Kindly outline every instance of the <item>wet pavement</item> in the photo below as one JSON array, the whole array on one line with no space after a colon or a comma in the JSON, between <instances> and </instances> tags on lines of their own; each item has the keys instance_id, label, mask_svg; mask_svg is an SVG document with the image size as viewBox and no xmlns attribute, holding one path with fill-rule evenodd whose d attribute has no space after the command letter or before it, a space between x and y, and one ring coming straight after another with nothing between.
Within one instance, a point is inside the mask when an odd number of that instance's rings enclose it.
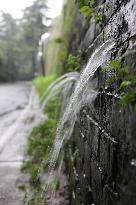
<instances>
[{"instance_id":1,"label":"wet pavement","mask_svg":"<svg viewBox=\"0 0 136 205\"><path fill-rule=\"evenodd\" d=\"M40 112L39 100L37 95L34 89L31 84L32 83L26 82L20 82L22 83L0 85L0 205L23 205L23 195L17 188L17 184L23 180L25 180L25 176L20 172L20 166L24 157L24 148L26 144L28 135L33 126L38 123L39 117L41 113Z\"/></svg>"}]
</instances>

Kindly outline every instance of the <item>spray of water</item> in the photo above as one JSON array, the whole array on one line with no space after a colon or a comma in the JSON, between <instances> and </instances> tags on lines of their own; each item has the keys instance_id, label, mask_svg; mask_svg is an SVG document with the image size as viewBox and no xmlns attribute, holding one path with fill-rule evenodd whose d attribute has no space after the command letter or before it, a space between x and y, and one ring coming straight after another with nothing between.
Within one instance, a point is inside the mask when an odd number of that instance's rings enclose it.
<instances>
[{"instance_id":1,"label":"spray of water","mask_svg":"<svg viewBox=\"0 0 136 205\"><path fill-rule=\"evenodd\" d=\"M114 42L110 40L108 40L97 49L95 51L92 55L87 64L86 68L85 68L76 82L75 88L73 93L65 110L63 115L59 121L57 128L55 140L53 149L51 154L49 166L49 181L52 177L53 179L53 174L57 159L58 159L60 151L63 145L65 139L68 139L71 135L72 134L76 118L77 113L80 107L81 103L83 94L84 96L85 89L90 79L94 74L100 66L101 66L105 63L110 59L110 52L111 50L114 46ZM54 84L50 86L50 89L52 89L51 93L48 98L50 98L54 92L55 88L57 90L59 86L62 86L62 84L69 81L65 80L66 77L62 76L64 77L59 78ZM90 102L95 98L96 94L97 93L92 91L92 96L91 94ZM44 194L44 191L48 191L48 187L47 185L43 191ZM72 78L72 76L69 77ZM75 76L77 75L76 73Z\"/></svg>"},{"instance_id":2,"label":"spray of water","mask_svg":"<svg viewBox=\"0 0 136 205\"><path fill-rule=\"evenodd\" d=\"M95 51L92 55L86 67L83 72L82 72L78 81L77 80L76 86L74 91L63 115L58 124L57 128L55 141L54 146L52 153L52 156L51 156L49 168L50 172L54 169L56 162L57 159L64 140L68 138L72 131L73 130L69 127L72 126L72 129L74 125L74 121L76 117L77 110L79 109L80 101L79 99L83 92L85 87L87 84L89 80L94 74L98 68L99 67L103 65L108 59L109 61L109 50L110 52L114 45L114 42L110 40L108 40L97 49Z\"/></svg>"},{"instance_id":3,"label":"spray of water","mask_svg":"<svg viewBox=\"0 0 136 205\"><path fill-rule=\"evenodd\" d=\"M46 101L45 97L50 93L53 88L54 90L54 86L55 87L62 81L66 79L68 79L72 77L73 78L77 79L79 77L79 73L77 72L71 72L67 73L63 75L58 78L52 83L50 85L46 90L42 96L41 95L40 102L44 102L42 103L43 105L43 107L45 102L43 100L45 99Z\"/></svg>"},{"instance_id":4,"label":"spray of water","mask_svg":"<svg viewBox=\"0 0 136 205\"><path fill-rule=\"evenodd\" d=\"M47 90L46 95L47 96L43 102L42 105L42 109L43 111L49 101L51 98L52 100L52 97L59 94L63 87L65 87L70 84L77 80L79 77L79 73L74 74L76 73L75 72L71 73L73 72L69 73L69 76L68 74L66 75L61 76L60 78L55 81L55 85L54 82L51 84ZM44 95L45 97L45 94Z\"/></svg>"}]
</instances>

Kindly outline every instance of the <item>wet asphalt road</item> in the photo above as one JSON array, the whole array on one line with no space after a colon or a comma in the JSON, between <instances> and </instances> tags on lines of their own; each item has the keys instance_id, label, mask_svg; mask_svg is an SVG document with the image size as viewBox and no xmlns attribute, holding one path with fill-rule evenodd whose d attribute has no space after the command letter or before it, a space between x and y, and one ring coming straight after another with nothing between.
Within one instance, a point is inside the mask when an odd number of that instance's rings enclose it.
<instances>
[{"instance_id":1,"label":"wet asphalt road","mask_svg":"<svg viewBox=\"0 0 136 205\"><path fill-rule=\"evenodd\" d=\"M30 82L21 82L21 83L9 84L0 85L0 205L23 205L23 195L17 188L17 184L25 180L26 180L22 173L20 173L20 168L22 161L24 157L24 148L26 144L28 134L32 128L37 122L38 117L40 114L40 109L38 96L37 96L35 91Z\"/></svg>"}]
</instances>

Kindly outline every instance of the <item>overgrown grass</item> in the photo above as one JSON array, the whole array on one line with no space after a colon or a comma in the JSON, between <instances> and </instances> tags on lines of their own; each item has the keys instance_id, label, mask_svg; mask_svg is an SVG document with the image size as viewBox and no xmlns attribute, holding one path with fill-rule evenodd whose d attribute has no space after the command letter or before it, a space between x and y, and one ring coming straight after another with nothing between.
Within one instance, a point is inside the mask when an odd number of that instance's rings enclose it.
<instances>
[{"instance_id":1,"label":"overgrown grass","mask_svg":"<svg viewBox=\"0 0 136 205\"><path fill-rule=\"evenodd\" d=\"M54 74L50 75L48 75L44 77L41 76L34 79L33 82L34 86L35 86L38 93L40 97L42 96L44 92L51 83L56 79L56 75Z\"/></svg>"},{"instance_id":2,"label":"overgrown grass","mask_svg":"<svg viewBox=\"0 0 136 205\"><path fill-rule=\"evenodd\" d=\"M45 199L40 198L40 197L42 193L42 187L44 182L41 181L41 177L46 173L48 165L49 155L50 152L54 141L55 131L59 115L59 109L60 97L54 97L47 106L45 111L48 116L48 120L45 122L43 122L35 127L33 129L28 139L27 147L26 149L26 153L28 157L28 160L24 161L22 168L21 167L22 172L29 174L29 182L27 185L21 184L19 184L18 187L20 190L25 192L25 195L24 202L28 201L27 204L30 205L36 205L41 204L37 202L39 201L42 203L46 204L46 203Z\"/></svg>"}]
</instances>

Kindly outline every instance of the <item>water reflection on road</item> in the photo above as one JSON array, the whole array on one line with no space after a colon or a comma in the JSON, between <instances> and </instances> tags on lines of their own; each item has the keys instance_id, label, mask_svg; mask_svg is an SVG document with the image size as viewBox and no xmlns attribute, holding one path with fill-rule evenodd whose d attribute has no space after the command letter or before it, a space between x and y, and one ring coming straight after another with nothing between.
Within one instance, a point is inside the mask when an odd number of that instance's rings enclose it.
<instances>
[{"instance_id":1,"label":"water reflection on road","mask_svg":"<svg viewBox=\"0 0 136 205\"><path fill-rule=\"evenodd\" d=\"M40 119L41 113L39 103L39 99L35 91L30 82L20 82L22 83L8 84L0 85L0 183L0 205L23 205L22 198L22 194L17 190L16 186L19 181L22 181L23 177L19 170L24 156L24 147L26 144L27 136L31 129Z\"/></svg>"}]
</instances>

